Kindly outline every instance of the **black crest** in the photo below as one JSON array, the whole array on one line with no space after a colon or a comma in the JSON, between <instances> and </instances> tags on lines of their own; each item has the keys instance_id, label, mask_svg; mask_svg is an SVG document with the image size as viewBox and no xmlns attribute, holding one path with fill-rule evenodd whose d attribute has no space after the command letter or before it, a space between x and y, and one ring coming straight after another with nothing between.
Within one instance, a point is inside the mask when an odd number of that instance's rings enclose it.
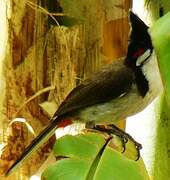
<instances>
[{"instance_id":1,"label":"black crest","mask_svg":"<svg viewBox=\"0 0 170 180\"><path fill-rule=\"evenodd\" d=\"M148 29L149 27L136 15L131 11L130 12L130 16L131 28L132 30L131 31L130 40L133 44L133 42L138 44L142 46L143 48L150 49L152 48L152 44L150 34L149 36Z\"/></svg>"}]
</instances>

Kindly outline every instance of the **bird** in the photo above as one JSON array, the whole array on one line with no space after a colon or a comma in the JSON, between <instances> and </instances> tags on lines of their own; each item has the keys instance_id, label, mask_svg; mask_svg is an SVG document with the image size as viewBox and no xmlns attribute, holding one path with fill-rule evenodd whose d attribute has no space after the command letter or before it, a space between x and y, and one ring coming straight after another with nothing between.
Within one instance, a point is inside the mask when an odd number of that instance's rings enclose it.
<instances>
[{"instance_id":1,"label":"bird","mask_svg":"<svg viewBox=\"0 0 170 180\"><path fill-rule=\"evenodd\" d=\"M8 175L21 164L24 160L50 137L54 133L57 128L66 126L75 122L80 122L87 123L91 122L95 124L114 124L120 120L136 114L140 112L144 109L159 95L162 90L162 82L160 74L156 55L148 29L149 28L136 14L129 10L129 18L131 27L126 57L122 58L118 61L114 61L113 63L106 66L94 74L72 90L66 97L54 114L46 128L33 140L23 152L16 162L7 170L6 175Z\"/></svg>"}]
</instances>

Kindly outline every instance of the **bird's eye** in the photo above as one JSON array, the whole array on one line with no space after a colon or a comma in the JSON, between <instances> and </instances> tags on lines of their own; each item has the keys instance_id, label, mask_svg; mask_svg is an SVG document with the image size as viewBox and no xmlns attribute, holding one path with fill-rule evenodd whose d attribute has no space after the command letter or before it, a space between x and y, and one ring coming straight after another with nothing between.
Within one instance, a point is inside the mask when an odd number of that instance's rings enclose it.
<instances>
[{"instance_id":1,"label":"bird's eye","mask_svg":"<svg viewBox=\"0 0 170 180\"><path fill-rule=\"evenodd\" d=\"M140 66L144 64L144 63L151 55L151 50L149 49L145 51L142 55L137 58L136 62L136 66Z\"/></svg>"}]
</instances>

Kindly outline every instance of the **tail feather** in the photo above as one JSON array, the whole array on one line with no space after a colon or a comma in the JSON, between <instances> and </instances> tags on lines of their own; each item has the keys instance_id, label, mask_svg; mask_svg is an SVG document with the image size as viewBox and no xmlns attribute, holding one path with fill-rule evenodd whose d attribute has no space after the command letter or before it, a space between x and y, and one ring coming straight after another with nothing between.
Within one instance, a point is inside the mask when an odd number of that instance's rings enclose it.
<instances>
[{"instance_id":1,"label":"tail feather","mask_svg":"<svg viewBox=\"0 0 170 180\"><path fill-rule=\"evenodd\" d=\"M7 176L13 172L26 158L34 152L46 141L53 135L55 131L59 126L59 124L61 120L60 118L56 118L51 120L49 125L32 141L30 145L28 145L26 149L25 149L21 155L16 161L7 171L5 174Z\"/></svg>"}]
</instances>

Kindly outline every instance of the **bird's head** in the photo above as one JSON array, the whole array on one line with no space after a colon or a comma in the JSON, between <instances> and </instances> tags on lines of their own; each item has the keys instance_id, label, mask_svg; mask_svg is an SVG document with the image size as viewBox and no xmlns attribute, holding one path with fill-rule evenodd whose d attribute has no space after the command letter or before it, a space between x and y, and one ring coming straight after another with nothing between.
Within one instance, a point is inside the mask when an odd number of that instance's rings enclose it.
<instances>
[{"instance_id":1,"label":"bird's head","mask_svg":"<svg viewBox=\"0 0 170 180\"><path fill-rule=\"evenodd\" d=\"M148 26L136 15L131 11L130 12L130 16L131 30L130 39L129 43L127 56L125 62L125 64L132 68L133 69L137 69L142 67L149 59L150 58L153 51L153 47L152 45L151 38L148 32Z\"/></svg>"}]
</instances>

